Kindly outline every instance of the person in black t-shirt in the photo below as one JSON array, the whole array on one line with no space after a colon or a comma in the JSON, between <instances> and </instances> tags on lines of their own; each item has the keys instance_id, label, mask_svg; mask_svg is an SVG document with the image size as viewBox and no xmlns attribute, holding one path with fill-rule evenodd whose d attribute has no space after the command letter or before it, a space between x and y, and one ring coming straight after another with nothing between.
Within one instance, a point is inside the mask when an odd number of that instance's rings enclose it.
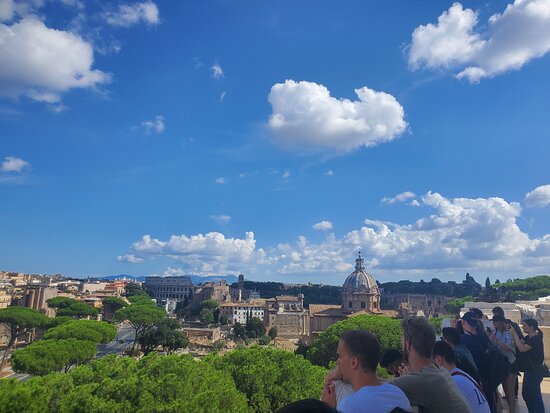
<instances>
[{"instance_id":1,"label":"person in black t-shirt","mask_svg":"<svg viewBox=\"0 0 550 413\"><path fill-rule=\"evenodd\" d=\"M533 319L527 319L522 322L522 327L525 333L525 337L522 341L514 329L510 329L518 351L524 354L528 360L526 364L523 380L522 396L527 406L529 413L544 413L545 409L541 393L541 387L542 377L538 376L534 370L535 366L542 364L544 360L543 334L538 327L538 322Z\"/></svg>"}]
</instances>

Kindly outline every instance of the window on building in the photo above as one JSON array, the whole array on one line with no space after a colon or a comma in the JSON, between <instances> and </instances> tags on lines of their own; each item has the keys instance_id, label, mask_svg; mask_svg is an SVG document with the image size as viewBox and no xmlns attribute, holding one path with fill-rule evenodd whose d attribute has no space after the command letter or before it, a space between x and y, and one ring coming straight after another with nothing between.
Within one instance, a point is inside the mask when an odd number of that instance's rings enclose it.
<instances>
[{"instance_id":1,"label":"window on building","mask_svg":"<svg viewBox=\"0 0 550 413\"><path fill-rule=\"evenodd\" d=\"M352 308L352 301L348 301L348 308Z\"/></svg>"},{"instance_id":2,"label":"window on building","mask_svg":"<svg viewBox=\"0 0 550 413\"><path fill-rule=\"evenodd\" d=\"M363 300L361 303L361 308L364 309L366 308L366 304Z\"/></svg>"}]
</instances>

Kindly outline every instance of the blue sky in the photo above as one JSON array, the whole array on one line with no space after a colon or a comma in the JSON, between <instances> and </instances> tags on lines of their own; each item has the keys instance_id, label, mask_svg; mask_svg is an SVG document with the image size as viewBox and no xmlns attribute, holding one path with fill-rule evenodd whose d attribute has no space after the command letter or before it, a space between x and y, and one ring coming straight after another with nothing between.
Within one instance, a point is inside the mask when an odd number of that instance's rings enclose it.
<instances>
[{"instance_id":1,"label":"blue sky","mask_svg":"<svg viewBox=\"0 0 550 413\"><path fill-rule=\"evenodd\" d=\"M0 1L0 269L36 273L59 273L80 277L121 273L144 275L244 273L248 279L340 284L352 269L357 250L362 250L370 270L380 282L401 279L462 279L467 271L479 280L528 276L550 272L550 101L550 0L445 3L441 2L367 1L330 2L258 1L183 1L109 2L69 0Z\"/></svg>"}]
</instances>

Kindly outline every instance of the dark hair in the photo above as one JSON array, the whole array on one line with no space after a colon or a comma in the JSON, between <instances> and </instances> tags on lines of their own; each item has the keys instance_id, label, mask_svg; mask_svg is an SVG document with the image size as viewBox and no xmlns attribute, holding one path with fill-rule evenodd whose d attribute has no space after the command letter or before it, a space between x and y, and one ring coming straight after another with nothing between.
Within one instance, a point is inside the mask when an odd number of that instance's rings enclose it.
<instances>
[{"instance_id":1,"label":"dark hair","mask_svg":"<svg viewBox=\"0 0 550 413\"><path fill-rule=\"evenodd\" d=\"M497 306L492 309L493 316L494 315L500 315L505 316L504 311L501 306Z\"/></svg>"},{"instance_id":2,"label":"dark hair","mask_svg":"<svg viewBox=\"0 0 550 413\"><path fill-rule=\"evenodd\" d=\"M472 327L473 327L478 331L484 330L483 325L476 313L477 312L471 311L467 311L462 317L463 322L465 322Z\"/></svg>"},{"instance_id":3,"label":"dark hair","mask_svg":"<svg viewBox=\"0 0 550 413\"><path fill-rule=\"evenodd\" d=\"M380 344L377 337L367 330L350 330L342 333L340 340L344 343L346 350L350 355L358 358L362 368L365 372L375 372L380 359Z\"/></svg>"},{"instance_id":4,"label":"dark hair","mask_svg":"<svg viewBox=\"0 0 550 413\"><path fill-rule=\"evenodd\" d=\"M443 338L453 345L459 345L460 343L460 333L458 329L456 328L448 327L444 327L442 330L442 334Z\"/></svg>"},{"instance_id":5,"label":"dark hair","mask_svg":"<svg viewBox=\"0 0 550 413\"><path fill-rule=\"evenodd\" d=\"M424 317L413 316L405 318L401 322L403 333L404 340L410 342L412 346L421 357L430 358L433 345L434 345L436 337L435 327Z\"/></svg>"},{"instance_id":6,"label":"dark hair","mask_svg":"<svg viewBox=\"0 0 550 413\"><path fill-rule=\"evenodd\" d=\"M483 313L480 309L476 308L470 308L469 311L473 312L480 321L483 317Z\"/></svg>"},{"instance_id":7,"label":"dark hair","mask_svg":"<svg viewBox=\"0 0 550 413\"><path fill-rule=\"evenodd\" d=\"M497 313L497 314L494 315L492 319L493 322L506 322L506 318L502 315Z\"/></svg>"},{"instance_id":8,"label":"dark hair","mask_svg":"<svg viewBox=\"0 0 550 413\"><path fill-rule=\"evenodd\" d=\"M388 349L390 350L385 351L381 359L380 364L383 368L387 368L389 365L395 362L399 362L403 360L403 356L402 354L399 350L393 349Z\"/></svg>"},{"instance_id":9,"label":"dark hair","mask_svg":"<svg viewBox=\"0 0 550 413\"><path fill-rule=\"evenodd\" d=\"M527 325L537 330L540 335L543 336L543 333L539 328L537 320L536 320L532 318L527 318L522 321L522 323Z\"/></svg>"},{"instance_id":10,"label":"dark hair","mask_svg":"<svg viewBox=\"0 0 550 413\"><path fill-rule=\"evenodd\" d=\"M432 351L432 358L436 356L441 356L447 363L455 365L456 363L456 355L455 351L452 346L448 343L444 341L437 341L434 345Z\"/></svg>"},{"instance_id":11,"label":"dark hair","mask_svg":"<svg viewBox=\"0 0 550 413\"><path fill-rule=\"evenodd\" d=\"M287 405L276 411L276 413L337 413L337 411L331 407L326 403L319 400L313 399L305 399L303 400L296 401Z\"/></svg>"}]
</instances>

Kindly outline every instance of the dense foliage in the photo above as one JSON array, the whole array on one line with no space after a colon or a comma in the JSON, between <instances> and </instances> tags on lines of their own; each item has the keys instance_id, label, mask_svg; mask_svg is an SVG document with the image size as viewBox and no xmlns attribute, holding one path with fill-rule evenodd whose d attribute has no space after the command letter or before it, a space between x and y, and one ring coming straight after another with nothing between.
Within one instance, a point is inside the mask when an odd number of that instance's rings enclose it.
<instances>
[{"instance_id":1,"label":"dense foliage","mask_svg":"<svg viewBox=\"0 0 550 413\"><path fill-rule=\"evenodd\" d=\"M97 351L97 344L110 342L116 335L117 329L109 323L90 320L72 320L49 329L44 335L43 339L30 344L14 353L12 357L12 366L15 371L39 375L43 375L68 369L72 366L85 363L92 359Z\"/></svg>"},{"instance_id":2,"label":"dense foliage","mask_svg":"<svg viewBox=\"0 0 550 413\"><path fill-rule=\"evenodd\" d=\"M469 296L466 297L458 298L449 301L444 305L445 310L448 314L455 315L460 313L461 308L463 308L466 301L473 301L473 297Z\"/></svg>"},{"instance_id":3,"label":"dense foliage","mask_svg":"<svg viewBox=\"0 0 550 413\"><path fill-rule=\"evenodd\" d=\"M534 300L541 297L550 295L550 275L540 275L531 278L511 280L503 283L496 283L491 286L495 289L509 301L522 300Z\"/></svg>"},{"instance_id":4,"label":"dense foliage","mask_svg":"<svg viewBox=\"0 0 550 413\"><path fill-rule=\"evenodd\" d=\"M149 353L158 347L161 346L164 352L170 354L179 349L187 347L189 341L186 334L181 329L181 324L178 320L165 318L152 328L142 332L137 339L145 355Z\"/></svg>"},{"instance_id":5,"label":"dense foliage","mask_svg":"<svg viewBox=\"0 0 550 413\"><path fill-rule=\"evenodd\" d=\"M381 343L382 351L392 348L401 349L401 330L399 320L392 319L387 317L375 315L358 315L338 322L332 325L318 336L309 348L307 352L307 359L314 364L321 366L328 367L331 361L334 361L336 357L336 352L340 335L347 330L365 329L371 332L377 336Z\"/></svg>"},{"instance_id":6,"label":"dense foliage","mask_svg":"<svg viewBox=\"0 0 550 413\"><path fill-rule=\"evenodd\" d=\"M152 299L148 296L144 295L136 295L132 296L129 296L128 299L132 305L147 305L154 306L155 304Z\"/></svg>"},{"instance_id":7,"label":"dense foliage","mask_svg":"<svg viewBox=\"0 0 550 413\"><path fill-rule=\"evenodd\" d=\"M68 339L50 340L41 340L34 342L23 348L14 352L11 358L13 371L24 372L36 375L45 375L52 372L65 371L74 365L82 364L92 359L95 355L97 351L97 343L86 340L80 340L73 338Z\"/></svg>"},{"instance_id":8,"label":"dense foliage","mask_svg":"<svg viewBox=\"0 0 550 413\"><path fill-rule=\"evenodd\" d=\"M120 309L115 313L115 320L120 321L128 321L134 330L135 334L135 337L139 337L139 335L147 330L152 328L160 323L166 316L166 312L162 309L158 308L154 306L138 304L134 304ZM132 352L135 348L136 342L135 340L132 346Z\"/></svg>"},{"instance_id":9,"label":"dense foliage","mask_svg":"<svg viewBox=\"0 0 550 413\"><path fill-rule=\"evenodd\" d=\"M0 309L0 325L4 326L5 330L8 335L8 342L0 363L0 369L2 368L17 340L19 338L35 328L45 327L48 323L48 318L36 310L24 307L9 307L4 309Z\"/></svg>"},{"instance_id":10,"label":"dense foliage","mask_svg":"<svg viewBox=\"0 0 550 413\"><path fill-rule=\"evenodd\" d=\"M55 297L48 300L47 299L47 303L50 308L55 308L57 316L66 316L76 318L81 318L91 316L96 316L99 312L97 309L81 301L78 301L72 298L66 297Z\"/></svg>"},{"instance_id":11,"label":"dense foliage","mask_svg":"<svg viewBox=\"0 0 550 413\"><path fill-rule=\"evenodd\" d=\"M465 279L460 283L453 281L444 282L434 277L429 283L422 280L418 282L403 280L396 282L381 283L380 286L386 294L393 294L399 293L410 294L423 294L440 295L448 297L462 297L470 295L475 296L479 295L482 289L481 285L475 281L476 280L467 273Z\"/></svg>"},{"instance_id":12,"label":"dense foliage","mask_svg":"<svg viewBox=\"0 0 550 413\"><path fill-rule=\"evenodd\" d=\"M149 295L145 289L140 284L132 282L131 282L126 285L125 290L125 296L128 297L141 295L145 296L149 296Z\"/></svg>"},{"instance_id":13,"label":"dense foliage","mask_svg":"<svg viewBox=\"0 0 550 413\"><path fill-rule=\"evenodd\" d=\"M277 282L263 282L245 281L244 284L245 289L253 290L257 290L262 298L271 298L280 295L293 295L304 294L304 306L307 308L311 304L341 304L341 287L337 286L312 284L313 285L287 285ZM236 283L231 286L237 288Z\"/></svg>"},{"instance_id":14,"label":"dense foliage","mask_svg":"<svg viewBox=\"0 0 550 413\"><path fill-rule=\"evenodd\" d=\"M289 352L268 347L255 347L234 350L222 356L216 355L210 355L204 360L216 368L228 373L232 376L238 389L247 396L250 412L265 413L274 411L290 402L306 398L319 398L326 373L325 369L313 365L302 357Z\"/></svg>"},{"instance_id":15,"label":"dense foliage","mask_svg":"<svg viewBox=\"0 0 550 413\"><path fill-rule=\"evenodd\" d=\"M214 323L214 316L213 311L207 308L203 308L200 312L199 314L199 318L201 322L207 325Z\"/></svg>"},{"instance_id":16,"label":"dense foliage","mask_svg":"<svg viewBox=\"0 0 550 413\"><path fill-rule=\"evenodd\" d=\"M103 309L102 307L104 319L107 321L112 321L114 317L115 312L120 309L129 305L124 301L117 297L107 297L102 300Z\"/></svg>"},{"instance_id":17,"label":"dense foliage","mask_svg":"<svg viewBox=\"0 0 550 413\"><path fill-rule=\"evenodd\" d=\"M117 331L116 327L105 322L90 320L73 320L49 329L44 335L44 339L63 339L74 338L80 340L87 340L96 343L108 343L115 338Z\"/></svg>"},{"instance_id":18,"label":"dense foliage","mask_svg":"<svg viewBox=\"0 0 550 413\"><path fill-rule=\"evenodd\" d=\"M245 328L247 337L252 338L258 338L264 336L266 331L264 321L255 317L246 320Z\"/></svg>"},{"instance_id":19,"label":"dense foliage","mask_svg":"<svg viewBox=\"0 0 550 413\"><path fill-rule=\"evenodd\" d=\"M0 380L0 413L37 412L148 412L247 413L247 398L237 390L233 381L227 373L215 369L207 363L193 360L190 356L157 356L153 354L138 360L126 357L108 356L94 361L86 365L75 368L64 374L55 373L44 377L36 377L24 383L13 380Z\"/></svg>"}]
</instances>

